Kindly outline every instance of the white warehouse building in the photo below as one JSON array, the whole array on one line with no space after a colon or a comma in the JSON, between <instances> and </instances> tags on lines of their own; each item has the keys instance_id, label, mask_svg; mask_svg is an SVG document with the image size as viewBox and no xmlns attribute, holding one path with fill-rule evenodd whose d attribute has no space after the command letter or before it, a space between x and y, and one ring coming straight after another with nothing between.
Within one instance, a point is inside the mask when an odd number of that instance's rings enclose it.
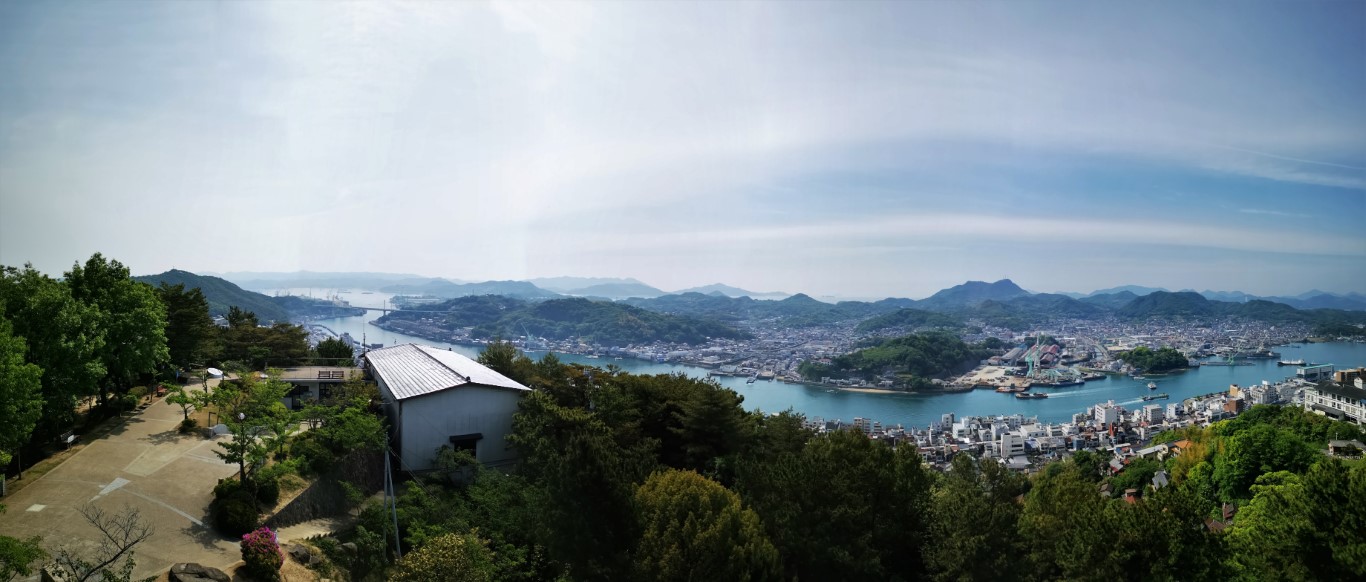
<instances>
[{"instance_id":1,"label":"white warehouse building","mask_svg":"<svg viewBox=\"0 0 1366 582\"><path fill-rule=\"evenodd\" d=\"M406 470L422 471L431 469L438 449L443 446L472 451L477 460L490 467L514 464L518 456L505 439L512 430L512 419L520 401L531 389L460 354L423 345L406 344L369 351L363 357L377 384L391 428L392 448L401 456Z\"/></svg>"}]
</instances>

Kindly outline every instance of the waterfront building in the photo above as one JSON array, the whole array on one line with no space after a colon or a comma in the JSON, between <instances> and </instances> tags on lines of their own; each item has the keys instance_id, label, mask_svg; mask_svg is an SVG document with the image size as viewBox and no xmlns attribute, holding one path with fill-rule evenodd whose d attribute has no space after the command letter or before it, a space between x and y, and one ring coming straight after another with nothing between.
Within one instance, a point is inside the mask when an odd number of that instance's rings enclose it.
<instances>
[{"instance_id":1,"label":"waterfront building","mask_svg":"<svg viewBox=\"0 0 1366 582\"><path fill-rule=\"evenodd\" d=\"M1154 424L1162 422L1164 418L1164 409L1162 405L1158 404L1150 404L1142 407L1142 420L1150 424Z\"/></svg>"},{"instance_id":2,"label":"waterfront building","mask_svg":"<svg viewBox=\"0 0 1366 582\"><path fill-rule=\"evenodd\" d=\"M1363 379L1357 378L1352 385L1343 385L1332 383L1324 383L1306 388L1304 396L1304 409L1338 419L1366 425L1366 390L1361 385Z\"/></svg>"},{"instance_id":3,"label":"waterfront building","mask_svg":"<svg viewBox=\"0 0 1366 582\"><path fill-rule=\"evenodd\" d=\"M1312 382L1331 379L1335 372L1335 368L1333 364L1322 364L1318 365L1300 367L1296 369L1296 376Z\"/></svg>"},{"instance_id":4,"label":"waterfront building","mask_svg":"<svg viewBox=\"0 0 1366 582\"><path fill-rule=\"evenodd\" d=\"M1110 426L1119 422L1122 414L1122 409L1117 406L1111 401L1104 404L1097 405L1094 409L1094 419L1097 424L1103 426Z\"/></svg>"}]
</instances>

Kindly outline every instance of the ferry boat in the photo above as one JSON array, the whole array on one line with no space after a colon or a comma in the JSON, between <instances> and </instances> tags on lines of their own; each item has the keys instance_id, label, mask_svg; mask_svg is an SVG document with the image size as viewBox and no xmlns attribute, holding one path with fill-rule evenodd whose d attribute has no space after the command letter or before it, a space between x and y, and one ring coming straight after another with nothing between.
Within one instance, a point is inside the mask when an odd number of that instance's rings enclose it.
<instances>
[{"instance_id":1,"label":"ferry boat","mask_svg":"<svg viewBox=\"0 0 1366 582\"><path fill-rule=\"evenodd\" d=\"M1142 397L1141 401L1150 401L1169 398L1169 395L1166 393L1161 393Z\"/></svg>"},{"instance_id":2,"label":"ferry boat","mask_svg":"<svg viewBox=\"0 0 1366 582\"><path fill-rule=\"evenodd\" d=\"M1307 362L1303 359L1298 359L1294 360L1282 360L1278 361L1277 366L1305 366Z\"/></svg>"},{"instance_id":3,"label":"ferry boat","mask_svg":"<svg viewBox=\"0 0 1366 582\"><path fill-rule=\"evenodd\" d=\"M1020 392L1015 394L1016 399L1039 399L1048 398L1049 395L1046 393L1028 393Z\"/></svg>"}]
</instances>

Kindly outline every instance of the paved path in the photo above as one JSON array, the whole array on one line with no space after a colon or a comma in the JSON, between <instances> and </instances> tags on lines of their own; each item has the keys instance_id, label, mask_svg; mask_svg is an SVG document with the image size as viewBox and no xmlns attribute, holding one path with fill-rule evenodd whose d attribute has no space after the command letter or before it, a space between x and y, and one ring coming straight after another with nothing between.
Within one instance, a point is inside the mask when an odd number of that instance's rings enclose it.
<instances>
[{"instance_id":1,"label":"paved path","mask_svg":"<svg viewBox=\"0 0 1366 582\"><path fill-rule=\"evenodd\" d=\"M154 535L136 548L137 567L133 577L146 577L165 572L175 562L196 562L221 569L241 559L238 541L220 536L205 523L216 481L234 474L237 466L226 464L215 456L216 441L176 433L181 417L180 408L159 400L127 418L122 426L114 428L109 435L91 442L56 468L18 492L2 500L9 508L0 518L0 533L16 537L43 536L43 546L51 551L64 546L90 551L98 547L98 532L77 512L82 505L89 502L111 514L128 506L136 508L155 529Z\"/></svg>"}]
</instances>

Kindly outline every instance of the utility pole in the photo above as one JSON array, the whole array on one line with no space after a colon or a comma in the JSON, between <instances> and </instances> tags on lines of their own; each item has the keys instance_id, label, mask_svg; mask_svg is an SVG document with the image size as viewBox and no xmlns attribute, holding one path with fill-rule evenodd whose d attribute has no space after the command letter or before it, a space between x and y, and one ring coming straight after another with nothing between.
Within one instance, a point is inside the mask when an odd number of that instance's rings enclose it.
<instances>
[{"instance_id":1,"label":"utility pole","mask_svg":"<svg viewBox=\"0 0 1366 582\"><path fill-rule=\"evenodd\" d=\"M385 463L384 471L385 503L386 507L391 511L393 517L395 532L394 542L396 555L396 559L402 559L397 513L397 505L396 494L392 478L392 474L390 462L390 455L392 452L390 448L388 439L386 434L386 444L384 453Z\"/></svg>"}]
</instances>

